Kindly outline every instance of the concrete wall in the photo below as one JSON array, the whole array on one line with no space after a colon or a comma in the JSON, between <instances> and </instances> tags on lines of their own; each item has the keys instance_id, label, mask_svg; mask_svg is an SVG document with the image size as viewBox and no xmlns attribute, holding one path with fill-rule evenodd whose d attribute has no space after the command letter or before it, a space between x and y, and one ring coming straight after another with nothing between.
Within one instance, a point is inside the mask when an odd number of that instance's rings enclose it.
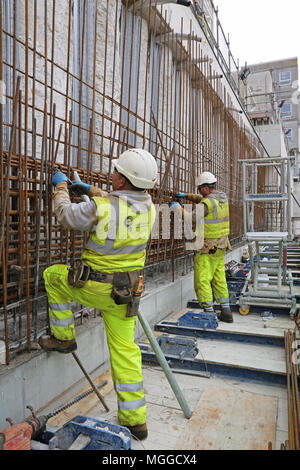
<instances>
[{"instance_id":1,"label":"concrete wall","mask_svg":"<svg viewBox=\"0 0 300 470\"><path fill-rule=\"evenodd\" d=\"M284 142L284 136L281 124L275 124L271 125L261 126L256 126L257 132L269 153L270 157L274 157L283 156L281 157L287 156L287 151Z\"/></svg>"},{"instance_id":2,"label":"concrete wall","mask_svg":"<svg viewBox=\"0 0 300 470\"><path fill-rule=\"evenodd\" d=\"M190 8L183 7L175 4L167 4L163 6L164 15L167 11L167 19L172 29L176 32L190 35L191 29L197 37L202 39L201 45L201 49L203 52L203 56L208 56L211 60L212 69L216 72L217 75L222 75L222 84L225 88L231 99L233 108L237 110L241 109L237 98L231 87L225 77L226 75L219 64L214 53ZM255 135L246 115L243 112L240 116L246 128L250 133L251 135ZM181 22L181 17L184 20ZM206 14L210 12L207 11Z\"/></svg>"},{"instance_id":3,"label":"concrete wall","mask_svg":"<svg viewBox=\"0 0 300 470\"><path fill-rule=\"evenodd\" d=\"M105 154L109 153L111 143L109 137L115 128L111 129L111 119L117 123L120 119L120 100L122 106L126 108L128 103L122 93L122 63L123 49L118 48L123 38L118 26L121 9L121 2L98 2L96 54L95 69L95 77L93 77L94 45L89 45L89 75L83 79L92 86L94 81L96 91L95 96L95 136L94 148ZM68 2L56 2L54 32L54 62L60 65L52 68L51 61L47 63L47 83L49 87L52 79L55 91L52 97L48 88L48 114L50 110L50 97L56 105L56 137L60 126L67 117L65 95L71 96L76 95L74 87L77 82L70 77L67 84L67 70L79 78L80 72L75 68L77 50L74 40L76 29L72 22L70 33L70 51L68 63L68 34L69 6ZM208 55L211 59L212 70L223 76L222 82L230 96L234 108L239 109L239 104L220 67L196 19L189 8L173 4L163 5L163 14L175 33L189 34L192 30L197 36L202 38L201 48L204 55ZM149 125L144 122L145 108L147 112L146 121L150 121L150 91L148 59L148 18L141 18L140 54L139 79L137 102L137 137L136 146L143 145L144 140L149 134ZM30 50L26 59L26 48L20 44L18 51L21 70L25 70L28 58L28 69L32 71L34 59L36 61L35 74L35 82L29 77L28 88L28 100L31 105L33 98L32 91L35 90L35 105L42 111L36 111L37 131L41 136L43 123L42 119L45 97L45 87L38 82L45 82L45 59ZM165 135L172 135L175 123L171 122L169 116L172 97L169 92L169 104L164 96L168 88L170 91L173 82L172 65L174 54L167 46L161 46L161 57L170 65L165 69L170 72L168 76L161 66L159 81L160 85L159 94L161 102L157 122L163 129L163 145L167 144ZM42 54L47 50L49 60L52 54L52 1L47 8L47 45L44 39L45 16L43 1L37 11L37 50ZM21 40L25 42L26 37L25 18L25 0L20 0L18 34ZM34 0L28 0L29 16L29 31L28 44L30 48L34 46L33 24ZM75 124L77 105L69 98L68 103L68 113L72 109ZM57 161L62 162L64 154L64 147L60 145ZM253 136L253 131L245 115L241 115L244 123ZM98 170L100 162L98 155L94 155L94 167ZM41 137L37 138L37 156L40 157ZM73 144L77 144L76 126L72 130ZM87 132L83 131L81 145L85 147ZM87 90L83 87L81 100L85 103ZM129 19L131 13L127 11L127 29L131 31ZM82 118L81 124L88 129L90 122L83 122L86 118ZM27 128L31 131L31 110ZM28 152L31 153L31 137L28 141ZM25 81L23 76L21 87L25 92ZM63 126L61 140L64 141L65 126ZM102 172L108 171L105 162ZM94 28L93 21L86 28ZM183 73L182 83L187 82ZM120 130L117 125L116 139ZM183 41L189 51L188 42ZM87 38L84 45L86 52ZM125 62L131 59L127 56ZM106 118L102 119L102 112Z\"/></svg>"},{"instance_id":4,"label":"concrete wall","mask_svg":"<svg viewBox=\"0 0 300 470\"><path fill-rule=\"evenodd\" d=\"M45 6L44 2L38 2L36 29L36 49L40 54L35 53L30 49L26 58L26 47L18 43L17 53L20 64L20 70L25 71L28 59L28 65L29 75L32 75L33 65L35 63L34 73L35 81L28 77L28 101L29 105L35 103L36 133L42 135L43 129L43 116L46 88L38 82L50 84L53 76L53 87L58 90L63 94L66 93L67 79L67 74L60 67L66 67L68 50L68 2L56 2L53 46L54 50L54 60L59 67L51 66L49 62L47 64L47 74L45 74L45 59L40 55L44 55L46 51L49 59L51 57L52 49L52 2L48 2L47 9L47 42L45 45ZM18 35L21 40L25 42L26 38L25 8L26 4L25 0L18 0ZM60 94L54 92L52 98L53 102L56 106L56 114L57 118L56 129L57 134L59 126L65 117L65 101ZM29 0L28 5L28 47L34 48L34 0ZM24 100L26 83L24 75L21 73L21 88ZM28 115L28 122L27 129L31 132L32 126L32 112L30 108ZM37 137L37 157L40 158L41 154L41 137ZM70 72L73 72L73 63L72 59L73 49L73 42L71 42L70 51ZM48 113L53 112L50 108L50 92L48 87L47 91ZM32 146L32 140L28 137L28 155L31 154ZM58 161L62 159L63 149L60 145ZM64 125L63 127L61 139L64 140ZM23 113L23 124L25 127L25 113Z\"/></svg>"}]
</instances>

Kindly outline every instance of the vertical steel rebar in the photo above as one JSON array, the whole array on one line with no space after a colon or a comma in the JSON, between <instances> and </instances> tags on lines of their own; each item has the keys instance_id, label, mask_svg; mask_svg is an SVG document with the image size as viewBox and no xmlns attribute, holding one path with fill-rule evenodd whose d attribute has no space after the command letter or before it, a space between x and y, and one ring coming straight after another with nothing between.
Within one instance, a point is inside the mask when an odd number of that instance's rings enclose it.
<instances>
[{"instance_id":1,"label":"vertical steel rebar","mask_svg":"<svg viewBox=\"0 0 300 470\"><path fill-rule=\"evenodd\" d=\"M21 9L17 0L12 0L12 15L10 27L3 27L0 41L9 43L12 51L4 57L5 46L1 48L1 78L4 70L13 82L13 95L21 75L23 90L17 96L18 118L12 118L15 96L6 96L8 115L3 117L3 107L0 103L0 132L8 130L13 135L18 131L9 148L3 149L3 139L0 139L1 207L0 233L3 286L0 285L5 311L11 302L24 296L27 315L27 340L30 348L31 327L36 332L37 298L40 290L39 273L42 267L53 262L68 262L79 254L85 238L61 228L52 220L51 187L51 169L57 159L70 178L74 170L78 170L93 184L106 185L108 190L112 158L124 147L136 142L155 153L160 175L159 183L152 193L154 200L168 204L178 190L195 191L195 177L201 170L212 169L230 198L232 238L238 238L242 229L241 192L242 169L237 165L238 155L252 159L260 150L256 139L250 137L241 119L232 110L232 100L194 32L190 22L188 39L183 34L185 20L180 19L180 34L175 34L169 23L168 11L150 1L147 6L135 2L122 4L122 50L118 50L120 1L106 0L100 24L100 3L95 0L93 57L88 42L89 2L83 1L82 25L73 23L72 0L65 2L65 13L68 20L64 36L59 28L58 16L64 3L31 1L25 0ZM163 263L167 273L169 262L174 280L179 256L186 257L183 240L151 240L148 246L147 263ZM79 50L73 50L73 28L81 32L81 45L77 69L72 67L72 53L76 56ZM65 37L65 56L56 57L61 37ZM255 205L258 223L263 224L263 208ZM103 60L103 78L99 81L97 60ZM94 158L100 159L100 174L94 170ZM139 41L139 57L134 57L135 41ZM22 266L24 271L10 271L13 265ZM259 173L258 180L261 186L264 175ZM20 315L19 337L22 331L22 319ZM86 166L81 157L83 153L87 156ZM92 94L92 101L83 98ZM7 329L6 334L7 349L9 340ZM22 32L18 24L25 24ZM79 107L79 119L75 112ZM62 140L63 152L59 151ZM89 70L89 61L94 63ZM83 117L88 115L88 124ZM88 135L88 142L82 137Z\"/></svg>"}]
</instances>

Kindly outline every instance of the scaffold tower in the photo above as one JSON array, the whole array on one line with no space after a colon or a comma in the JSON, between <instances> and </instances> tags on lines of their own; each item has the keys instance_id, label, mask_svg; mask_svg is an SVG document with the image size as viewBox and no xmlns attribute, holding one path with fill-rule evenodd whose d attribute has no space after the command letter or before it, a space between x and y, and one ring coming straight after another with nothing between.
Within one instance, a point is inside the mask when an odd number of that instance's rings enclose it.
<instances>
[{"instance_id":1,"label":"scaffold tower","mask_svg":"<svg viewBox=\"0 0 300 470\"><path fill-rule=\"evenodd\" d=\"M276 158L263 158L247 160L238 160L242 164L243 186L243 215L244 237L248 244L250 267L249 275L239 298L239 310L242 315L248 314L251 306L289 309L291 318L296 315L296 300L294 292L292 274L287 265L287 245L293 238L291 216L291 161L293 157L280 157ZM256 231L255 214L255 207L257 203L265 204L270 202L277 203L280 214L280 224L277 231ZM258 172L260 168L276 171L278 175L278 192L258 192ZM277 253L275 258L268 257L267 250L270 248Z\"/></svg>"}]
</instances>

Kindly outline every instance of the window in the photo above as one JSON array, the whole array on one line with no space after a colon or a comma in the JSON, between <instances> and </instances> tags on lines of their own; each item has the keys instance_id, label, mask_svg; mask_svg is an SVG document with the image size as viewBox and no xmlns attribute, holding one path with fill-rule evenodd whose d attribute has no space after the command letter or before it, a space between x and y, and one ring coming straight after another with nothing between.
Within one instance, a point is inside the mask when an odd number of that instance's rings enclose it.
<instances>
[{"instance_id":1,"label":"window","mask_svg":"<svg viewBox=\"0 0 300 470\"><path fill-rule=\"evenodd\" d=\"M292 116L292 105L290 103L286 103L282 105L281 110L281 114L282 118L288 118Z\"/></svg>"},{"instance_id":2,"label":"window","mask_svg":"<svg viewBox=\"0 0 300 470\"><path fill-rule=\"evenodd\" d=\"M280 86L289 85L291 84L291 72L289 71L287 72L281 72L279 75L279 82Z\"/></svg>"},{"instance_id":3,"label":"window","mask_svg":"<svg viewBox=\"0 0 300 470\"><path fill-rule=\"evenodd\" d=\"M285 128L284 132L286 137L287 137L287 139L290 143L293 139L293 132L291 128Z\"/></svg>"}]
</instances>

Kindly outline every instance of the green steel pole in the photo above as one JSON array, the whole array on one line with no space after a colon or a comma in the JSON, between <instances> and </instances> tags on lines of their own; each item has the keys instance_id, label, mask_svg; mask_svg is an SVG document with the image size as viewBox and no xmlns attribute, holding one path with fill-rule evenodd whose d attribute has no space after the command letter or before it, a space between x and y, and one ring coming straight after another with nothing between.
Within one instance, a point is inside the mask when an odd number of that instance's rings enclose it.
<instances>
[{"instance_id":1,"label":"green steel pole","mask_svg":"<svg viewBox=\"0 0 300 470\"><path fill-rule=\"evenodd\" d=\"M162 368L176 397L183 411L186 418L189 419L192 414L184 397L165 358L157 341L147 321L140 311L138 313L138 317L145 333L146 334L155 353L158 361Z\"/></svg>"}]
</instances>

